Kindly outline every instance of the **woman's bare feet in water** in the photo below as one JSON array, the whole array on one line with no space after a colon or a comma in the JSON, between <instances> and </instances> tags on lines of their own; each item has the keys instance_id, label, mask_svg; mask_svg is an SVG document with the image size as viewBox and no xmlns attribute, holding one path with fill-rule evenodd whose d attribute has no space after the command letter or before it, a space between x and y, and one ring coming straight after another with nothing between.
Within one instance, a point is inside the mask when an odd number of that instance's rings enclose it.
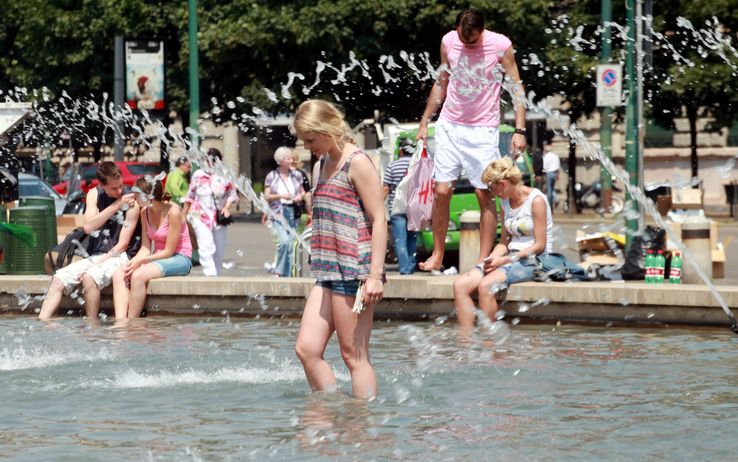
<instances>
[{"instance_id":1,"label":"woman's bare feet in water","mask_svg":"<svg viewBox=\"0 0 738 462\"><path fill-rule=\"evenodd\" d=\"M420 270L424 271L429 272L436 270L440 270L442 267L443 255L438 255L434 253L424 262L420 262L418 266Z\"/></svg>"}]
</instances>

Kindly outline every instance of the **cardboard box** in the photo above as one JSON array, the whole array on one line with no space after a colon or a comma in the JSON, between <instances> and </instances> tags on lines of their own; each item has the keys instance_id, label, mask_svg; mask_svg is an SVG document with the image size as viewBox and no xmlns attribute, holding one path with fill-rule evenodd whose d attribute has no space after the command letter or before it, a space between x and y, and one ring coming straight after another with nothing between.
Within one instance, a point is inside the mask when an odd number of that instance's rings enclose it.
<instances>
[{"instance_id":1,"label":"cardboard box","mask_svg":"<svg viewBox=\"0 0 738 462\"><path fill-rule=\"evenodd\" d=\"M702 191L699 189L682 189L672 191L671 206L671 210L684 209L702 209Z\"/></svg>"},{"instance_id":2,"label":"cardboard box","mask_svg":"<svg viewBox=\"0 0 738 462\"><path fill-rule=\"evenodd\" d=\"M718 222L711 220L710 223L710 248L713 249L717 248L719 242L718 239ZM667 221L667 223L671 229L675 232L677 238L681 239L681 223L672 221ZM666 249L671 251L678 250L676 246L667 233L666 244Z\"/></svg>"},{"instance_id":3,"label":"cardboard box","mask_svg":"<svg viewBox=\"0 0 738 462\"><path fill-rule=\"evenodd\" d=\"M68 234L75 229L84 226L84 215L80 214L76 214L74 215L65 215L57 216L57 242L61 243Z\"/></svg>"}]
</instances>

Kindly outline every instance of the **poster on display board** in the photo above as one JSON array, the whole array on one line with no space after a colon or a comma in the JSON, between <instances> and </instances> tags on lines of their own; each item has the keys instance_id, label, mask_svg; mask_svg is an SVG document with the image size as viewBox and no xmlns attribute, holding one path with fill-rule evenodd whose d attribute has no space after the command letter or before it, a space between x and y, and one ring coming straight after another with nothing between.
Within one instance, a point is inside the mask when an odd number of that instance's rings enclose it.
<instances>
[{"instance_id":1,"label":"poster on display board","mask_svg":"<svg viewBox=\"0 0 738 462\"><path fill-rule=\"evenodd\" d=\"M165 64L164 45L163 41L155 39L126 39L125 44L125 68L126 76L125 83L127 104L134 110L163 111L165 107Z\"/></svg>"}]
</instances>

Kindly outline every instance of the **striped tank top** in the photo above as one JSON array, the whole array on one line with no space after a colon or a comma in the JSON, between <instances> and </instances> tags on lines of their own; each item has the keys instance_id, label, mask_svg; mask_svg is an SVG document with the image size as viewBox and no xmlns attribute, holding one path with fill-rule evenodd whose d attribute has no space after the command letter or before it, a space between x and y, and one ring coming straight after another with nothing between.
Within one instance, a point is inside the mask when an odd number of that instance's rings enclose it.
<instances>
[{"instance_id":1,"label":"striped tank top","mask_svg":"<svg viewBox=\"0 0 738 462\"><path fill-rule=\"evenodd\" d=\"M366 280L370 272L371 258L371 222L365 210L358 193L349 179L350 162L358 154L366 155L360 150L349 155L341 169L328 179L323 178L322 170L313 195L313 222L311 242L311 271L318 281L353 280Z\"/></svg>"}]
</instances>

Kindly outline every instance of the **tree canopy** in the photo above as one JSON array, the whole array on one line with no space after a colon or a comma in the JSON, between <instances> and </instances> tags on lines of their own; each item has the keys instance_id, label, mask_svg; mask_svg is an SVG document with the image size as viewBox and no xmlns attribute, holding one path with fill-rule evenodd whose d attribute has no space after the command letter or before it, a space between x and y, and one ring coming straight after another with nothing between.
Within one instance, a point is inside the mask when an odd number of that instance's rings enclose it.
<instances>
[{"instance_id":1,"label":"tree canopy","mask_svg":"<svg viewBox=\"0 0 738 462\"><path fill-rule=\"evenodd\" d=\"M329 97L339 102L353 122L372 116L376 108L385 119L417 119L422 112L439 58L440 38L452 27L456 14L470 6L484 11L488 28L511 37L526 90L535 92L537 98L561 94L573 120L595 110L594 68L599 57L599 0L574 1L526 0L503 2L489 0L429 2L420 0L200 0L198 4L201 106L205 110L217 105L216 121L237 119L254 106L274 113L291 110L306 97ZM188 14L185 0L5 0L0 23L0 90L48 88L56 97L65 92L73 98L100 100L102 93L112 94L114 36L159 37L165 41L167 57L167 98L172 109L187 113ZM705 106L722 121L732 120L735 99L717 98L736 72L712 51L703 59L697 46L679 52L700 64L686 70L663 44L656 50L654 67L675 78L654 78L646 85L655 118L677 110L673 102L690 100ZM694 18L694 24L717 15L728 32L735 34L737 10L727 0L682 0L654 20L654 29L663 32L678 30L689 36L689 31L678 27L677 15ZM613 33L613 60L622 60L622 41L616 28ZM623 5L615 5L614 22L624 23ZM704 86L707 93L685 91Z\"/></svg>"}]
</instances>

